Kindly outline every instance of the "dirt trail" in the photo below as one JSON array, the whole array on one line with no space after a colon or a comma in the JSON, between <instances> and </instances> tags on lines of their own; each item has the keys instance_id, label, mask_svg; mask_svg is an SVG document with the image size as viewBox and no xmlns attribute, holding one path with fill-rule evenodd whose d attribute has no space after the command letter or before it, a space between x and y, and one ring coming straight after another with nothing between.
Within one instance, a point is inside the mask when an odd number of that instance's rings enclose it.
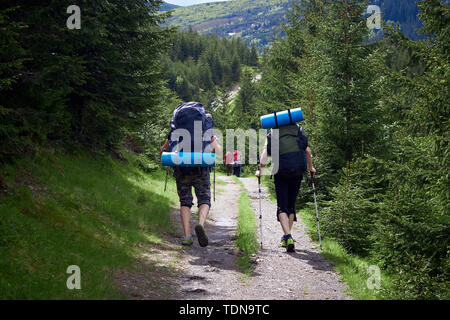
<instances>
[{"instance_id":1,"label":"dirt trail","mask_svg":"<svg viewBox=\"0 0 450 320\"><path fill-rule=\"evenodd\" d=\"M206 228L211 244L205 248L200 247L194 234L195 244L190 247L180 247L182 235L178 209L173 212L174 223L177 227L176 235L169 235L163 245L150 244L144 257L142 265L137 273L124 272L120 274L118 280L124 290L134 299L245 300L255 300L350 299L344 294L346 285L338 280L338 275L334 273L330 264L319 253L306 234L304 225L299 222L294 227L293 236L296 241L296 252L288 253L279 246L281 229L275 217L276 205L268 199L267 189L263 188L262 213L264 249L254 258L255 268L252 277L245 277L235 264L239 253L235 246L238 210L238 198L243 189L230 177L217 177L228 185L218 185L218 190L224 190L218 193L211 209ZM257 179L240 178L250 195L253 210L257 219L258 205ZM191 221L193 229L198 220L193 213Z\"/></svg>"},{"instance_id":2,"label":"dirt trail","mask_svg":"<svg viewBox=\"0 0 450 320\"><path fill-rule=\"evenodd\" d=\"M235 263L238 253L234 246L238 212L237 199L242 188L229 177L219 177L229 184L225 187L226 192L220 194L213 205L207 229L212 243L206 250L197 244L184 250L185 256L184 260L185 276L179 287L181 295L176 298L189 299L248 299L252 300L277 299L349 299L344 293L346 286L338 280L338 275L334 273L331 265L319 253L306 234L304 227L299 221L293 231L293 235L296 240L296 253L288 253L279 246L281 234L281 229L275 217L276 205L268 199L267 190L263 189L263 233L264 249L258 253L254 272L251 278L242 280L242 274L236 267ZM243 178L241 180L249 192L253 209L257 214L258 208L257 179Z\"/></svg>"},{"instance_id":3,"label":"dirt trail","mask_svg":"<svg viewBox=\"0 0 450 320\"><path fill-rule=\"evenodd\" d=\"M295 245L296 249L294 253L287 253L284 248L279 247L282 233L281 228L276 219L276 204L269 200L267 188L262 188L262 198L263 250L259 252L259 257L250 286L244 288L244 293L248 299L288 299L295 300L318 299L322 300L329 299L333 300L350 299L345 295L346 285L338 280L338 275L334 272L330 262L324 259L306 234L306 227L299 221L295 223L292 233L296 241ZM253 210L257 213L259 209L258 201L258 185L256 179L248 178L240 178L249 192Z\"/></svg>"},{"instance_id":4,"label":"dirt trail","mask_svg":"<svg viewBox=\"0 0 450 320\"><path fill-rule=\"evenodd\" d=\"M208 247L204 248L200 247L194 233L195 245L183 249L184 255L181 264L184 270L184 275L179 283L179 292L173 299L187 299L191 300L200 299L213 299L217 300L234 299L239 299L236 295L236 291L241 285L238 275L240 272L236 265L236 261L238 252L234 245L237 223L238 206L237 201L242 188L229 177L221 177L219 178L229 184L223 188L226 190L216 195L216 200L213 204L207 221L206 228L210 243ZM191 223L192 230L198 221L193 216Z\"/></svg>"}]
</instances>

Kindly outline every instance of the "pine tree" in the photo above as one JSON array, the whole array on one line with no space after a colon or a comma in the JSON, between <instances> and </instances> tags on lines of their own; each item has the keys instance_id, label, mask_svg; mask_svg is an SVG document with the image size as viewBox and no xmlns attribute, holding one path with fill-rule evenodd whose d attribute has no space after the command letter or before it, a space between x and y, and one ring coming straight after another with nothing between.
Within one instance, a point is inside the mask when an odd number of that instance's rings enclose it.
<instances>
[{"instance_id":1,"label":"pine tree","mask_svg":"<svg viewBox=\"0 0 450 320\"><path fill-rule=\"evenodd\" d=\"M413 77L401 72L390 72L386 88L387 94L383 100L386 110L390 111L393 122L391 131L392 141L391 151L394 156L388 160L386 178L390 182L383 200L383 205L377 226L375 254L388 270L399 275L395 281L395 285L389 292L390 298L423 299L448 299L450 295L448 287L449 275L449 242L448 235L450 231L448 188L450 184L448 171L449 93L446 89L449 85L449 69L448 31L450 27L448 15L449 7L440 1L426 1L419 4L421 12L420 17L424 23L427 40L423 42L412 42L395 32L389 35L389 40L419 56L425 62L426 68L424 72ZM389 91L393 84L400 90Z\"/></svg>"},{"instance_id":2,"label":"pine tree","mask_svg":"<svg viewBox=\"0 0 450 320\"><path fill-rule=\"evenodd\" d=\"M0 8L11 26L20 23L28 25L15 39L28 53L19 71L24 75L10 90L3 92L0 98L5 108L23 110L23 122L17 124L18 129L37 142L50 138L56 140L64 139L69 142L73 140L88 146L101 149L115 147L122 139L124 130L134 130L145 120L144 116L162 87L162 77L159 71L161 55L165 51L168 32L158 26L165 20L165 15L158 12L159 1L124 1L122 5L101 1L83 1L79 3L82 13L82 25L80 30L69 30L66 25L67 16L66 9L74 3L65 1L3 1ZM13 12L9 9L18 6Z\"/></svg>"},{"instance_id":3,"label":"pine tree","mask_svg":"<svg viewBox=\"0 0 450 320\"><path fill-rule=\"evenodd\" d=\"M378 115L378 98L380 93L377 87L378 74L383 67L383 60L384 54L380 51L364 42L368 30L363 16L364 6L360 1L345 0L331 2L328 6L328 12L319 30L319 44L323 49L319 57L322 61L319 71L322 86L317 90L319 107L318 128L320 137L317 147L317 152L321 154L324 165L329 168L331 174L341 168L346 167L346 163L366 154L373 154L380 136L380 123L377 119Z\"/></svg>"}]
</instances>

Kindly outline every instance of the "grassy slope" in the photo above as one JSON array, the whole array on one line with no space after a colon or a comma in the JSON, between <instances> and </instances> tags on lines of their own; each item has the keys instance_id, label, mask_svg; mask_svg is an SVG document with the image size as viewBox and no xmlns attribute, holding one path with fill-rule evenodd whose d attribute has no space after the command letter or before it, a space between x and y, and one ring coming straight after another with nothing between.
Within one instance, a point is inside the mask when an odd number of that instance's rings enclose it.
<instances>
[{"instance_id":1,"label":"grassy slope","mask_svg":"<svg viewBox=\"0 0 450 320\"><path fill-rule=\"evenodd\" d=\"M160 242L161 233L173 231L168 212L176 201L173 183L169 178L169 192L164 194L164 173L160 172L149 176L134 166L135 156L124 153L129 163L120 163L108 157L95 159L86 154L69 155L58 152L48 152L40 156L23 158L16 165L1 169L0 212L0 299L106 299L127 298L114 287L112 273L118 269L132 267L139 254L138 244L145 242ZM65 285L69 275L65 272L70 265L78 265L81 269L81 290L68 290Z\"/></svg>"}]
</instances>

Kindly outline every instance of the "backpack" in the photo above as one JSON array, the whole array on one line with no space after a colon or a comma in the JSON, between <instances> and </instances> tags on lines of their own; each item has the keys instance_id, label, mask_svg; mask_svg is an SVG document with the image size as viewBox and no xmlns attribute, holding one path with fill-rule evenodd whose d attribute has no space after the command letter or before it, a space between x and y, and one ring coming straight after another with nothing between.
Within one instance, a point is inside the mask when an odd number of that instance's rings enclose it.
<instances>
[{"instance_id":1,"label":"backpack","mask_svg":"<svg viewBox=\"0 0 450 320\"><path fill-rule=\"evenodd\" d=\"M295 124L293 125L283 126L279 128L279 158L278 175L284 177L301 177L307 168L306 155L305 151L308 146L308 140L304 133L303 128ZM267 151L270 156L271 154L271 137L272 133L268 133L268 140Z\"/></svg>"},{"instance_id":2,"label":"backpack","mask_svg":"<svg viewBox=\"0 0 450 320\"><path fill-rule=\"evenodd\" d=\"M195 102L190 102L179 105L175 110L170 124L171 130L171 137L172 132L178 129L184 129L190 132L191 138L191 152L210 152L211 135L205 138L206 141L203 141L204 133L208 130L213 128L214 126L213 120L211 115L207 115L202 104ZM211 170L208 168L200 168L200 166L193 164L192 167L188 167L176 168L177 171L186 176L193 176L202 174L206 170ZM196 121L201 122L202 126L202 130L201 135L195 138L202 139L201 150L195 145L194 125ZM169 152L181 152L179 144L183 141L183 137L181 137L176 141L172 141L170 138Z\"/></svg>"}]
</instances>

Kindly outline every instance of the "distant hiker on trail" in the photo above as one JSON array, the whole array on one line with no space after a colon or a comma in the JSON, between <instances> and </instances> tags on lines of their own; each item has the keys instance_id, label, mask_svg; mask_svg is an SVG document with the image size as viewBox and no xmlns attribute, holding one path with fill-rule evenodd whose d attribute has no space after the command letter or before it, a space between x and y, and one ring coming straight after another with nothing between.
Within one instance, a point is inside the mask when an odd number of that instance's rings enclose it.
<instances>
[{"instance_id":1,"label":"distant hiker on trail","mask_svg":"<svg viewBox=\"0 0 450 320\"><path fill-rule=\"evenodd\" d=\"M225 155L226 167L227 176L230 176L232 171L232 166L233 164L231 152L228 151Z\"/></svg>"},{"instance_id":2,"label":"distant hiker on trail","mask_svg":"<svg viewBox=\"0 0 450 320\"><path fill-rule=\"evenodd\" d=\"M310 173L314 175L316 171L312 164L311 151L308 145L308 140L303 131L303 128L296 124L279 127L279 155L278 172L274 173L274 179L277 201L277 219L280 223L283 231L283 235L281 239L281 246L286 248L288 252L295 252L295 247L291 232L294 221L297 221L295 206L295 202L299 192L302 179L307 166ZM272 131L268 134L265 147L260 159L260 163L255 174L257 177L261 177L263 169L267 163L268 156L271 156Z\"/></svg>"},{"instance_id":3,"label":"distant hiker on trail","mask_svg":"<svg viewBox=\"0 0 450 320\"><path fill-rule=\"evenodd\" d=\"M192 187L194 187L197 200L199 221L194 229L196 233L200 246L205 247L208 245L208 237L204 226L211 206L211 193L210 168L201 167L194 164L192 167L176 167L174 171L174 176L176 180L178 194L180 201L180 212L181 220L185 235L182 244L188 246L193 244L190 222L191 214L191 209L194 204L193 202ZM195 102L182 104L175 109L170 125L171 129L167 139L164 145L161 149L161 153L167 151L173 152L186 151L181 149L185 148L185 144L190 142L183 141L182 131L189 131L191 140L191 147L189 151L195 152L206 153L214 152L222 156L222 148L218 143L216 137L212 135L213 121L211 114L206 114L202 104ZM201 134L194 134L194 128L201 128Z\"/></svg>"},{"instance_id":4,"label":"distant hiker on trail","mask_svg":"<svg viewBox=\"0 0 450 320\"><path fill-rule=\"evenodd\" d=\"M241 173L241 165L242 167L241 157L239 152L236 148L236 150L234 150L233 157L234 161L233 164L233 174L237 176L238 177L240 177Z\"/></svg>"}]
</instances>

